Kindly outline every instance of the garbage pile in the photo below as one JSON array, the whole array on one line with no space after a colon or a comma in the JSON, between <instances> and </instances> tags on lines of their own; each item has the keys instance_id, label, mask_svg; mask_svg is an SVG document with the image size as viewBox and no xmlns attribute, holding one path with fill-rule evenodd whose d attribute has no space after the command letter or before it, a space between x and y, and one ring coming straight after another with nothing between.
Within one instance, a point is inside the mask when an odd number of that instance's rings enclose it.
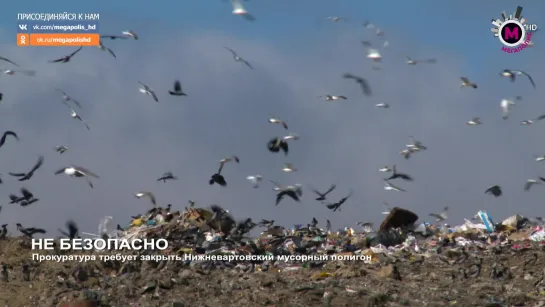
<instances>
[{"instance_id":1,"label":"garbage pile","mask_svg":"<svg viewBox=\"0 0 545 307\"><path fill-rule=\"evenodd\" d=\"M308 306L312 304L373 306L421 305L425 304L471 306L545 306L545 232L542 221L515 215L496 224L486 211L479 211L475 217L458 226L418 222L419 216L407 209L393 208L376 231L368 223L358 230L348 227L334 232L328 223L322 228L314 218L309 224L285 228L266 220L256 223L250 219L237 221L222 207L198 208L191 206L180 212L171 212L169 208L156 207L144 214L133 217L129 225L112 227L112 217L107 217L100 223L98 237L130 240L140 238L163 238L169 241L168 249L161 251L139 250L138 255L150 254L177 255L181 261L171 258L154 261L124 261L116 260L80 262L31 261L33 252L24 246L24 238L9 238L0 242L0 260L2 264L0 303L10 306L199 306L207 305L224 306L235 304L243 306ZM184 257L184 255L255 255L264 256L217 260L210 257ZM265 230L253 238L248 233L261 227ZM105 251L112 254L120 251Z\"/></svg>"}]
</instances>

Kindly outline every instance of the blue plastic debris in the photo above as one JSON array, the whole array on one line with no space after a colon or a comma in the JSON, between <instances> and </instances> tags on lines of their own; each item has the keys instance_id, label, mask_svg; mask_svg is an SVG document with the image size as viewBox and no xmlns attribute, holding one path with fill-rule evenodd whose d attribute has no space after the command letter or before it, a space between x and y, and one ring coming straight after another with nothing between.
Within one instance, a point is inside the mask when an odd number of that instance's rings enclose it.
<instances>
[{"instance_id":1,"label":"blue plastic debris","mask_svg":"<svg viewBox=\"0 0 545 307\"><path fill-rule=\"evenodd\" d=\"M487 212L483 211L479 211L477 214L485 226L487 231L490 232L494 232L495 230L495 225L491 218L490 217Z\"/></svg>"}]
</instances>

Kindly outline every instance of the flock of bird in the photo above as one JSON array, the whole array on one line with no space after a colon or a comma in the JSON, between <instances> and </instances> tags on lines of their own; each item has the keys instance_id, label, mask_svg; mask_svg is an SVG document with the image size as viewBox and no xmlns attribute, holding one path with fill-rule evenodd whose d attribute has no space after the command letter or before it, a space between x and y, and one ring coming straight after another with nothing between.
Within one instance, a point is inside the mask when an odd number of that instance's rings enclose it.
<instances>
[{"instance_id":1,"label":"flock of bird","mask_svg":"<svg viewBox=\"0 0 545 307\"><path fill-rule=\"evenodd\" d=\"M398 170L396 165L382 167L378 171L389 174L384 180L384 191L406 192L406 190L394 184L394 180L413 181L413 177ZM303 194L303 184L285 185L269 180L274 185L273 189L276 193L275 205L279 205L284 198L288 197L298 203ZM289 133L284 136L271 138L266 145L271 153L282 153L288 157L290 145L300 139L297 134ZM81 166L71 165L59 169L54 174L84 179L90 187L94 187L92 180L100 178L97 174ZM321 192L309 186L310 190L317 195L316 201L320 202L331 211L341 211L341 207L353 194L352 190L344 197L337 201L325 203L330 195L337 187L333 183L326 191ZM225 166L229 163L242 163L238 156L234 155L220 160L218 170L212 174L209 180L210 185L228 186L224 174ZM72 118L78 120L90 131L90 125L75 111L83 108L80 103L61 89L56 89L60 94L61 102L68 107ZM98 48L117 58L115 52L103 44L103 40L139 40L138 34L131 30L117 35L101 35L101 41ZM18 204L24 207L40 201L27 188L22 187L19 194L9 194L10 204ZM20 182L29 181L44 163L44 157L40 156L36 162L28 171L10 172L9 174ZM399 152L406 159L427 149L425 144L411 136L410 142ZM364 96L372 96L373 92L367 79L350 73L345 73L342 78L353 81L359 86ZM374 69L379 69L382 58L380 50L374 47L371 41L362 41L363 46L367 48L367 58L372 61ZM500 76L508 78L512 83L522 76L527 78L532 86L537 88L533 78L527 73L520 70L505 69L500 72ZM18 68L3 70L6 75L22 74L33 77L36 72L29 70L20 70L18 64L5 57L0 56L0 60ZM249 22L257 19L247 11L240 1L232 0L233 9L232 14L244 17ZM510 108L523 97L503 98L500 103L503 119L508 119ZM381 40L382 48L387 48L390 44L385 38L385 34L380 28L368 22L363 22L362 27L374 30L374 35ZM159 95L151 86L139 81L139 92L152 98L155 102L159 102ZM80 47L69 54L50 61L50 63L69 63L84 47ZM180 81L175 80L172 90L167 91L169 95L179 97L187 96L183 89ZM236 62L243 64L249 69L255 68L231 48L224 46ZM25 229L21 224L17 224L17 229L26 236L31 236L36 233L46 233L43 229L31 227ZM265 178L259 174L253 174L246 178L254 188L259 188ZM148 198L155 208L157 204L155 195L148 191L141 191L133 195L137 198ZM407 57L406 64L412 66L420 64L437 64L437 59L417 60ZM6 144L8 136L18 141L20 137L13 131L5 131L0 140L0 148ZM478 89L478 85L466 77L460 77L461 88ZM331 93L320 97L328 101L338 101L347 100L347 96ZM502 196L502 188L497 184L484 191L496 197ZM288 124L280 118L269 118L268 122L288 130ZM171 172L166 172L156 180L165 183L166 181L179 179ZM545 178L528 179L524 189L529 190L533 185L545 182ZM429 214L439 221L447 220L448 206L442 212ZM286 162L281 171L285 172L296 172L297 168L291 163ZM342 17L330 16L322 19L334 22L349 21ZM70 149L62 144L53 148L61 155ZM482 124L481 119L476 117L468 121L467 125L474 126ZM536 121L545 119L545 114L534 119L524 121L520 124L529 125ZM359 225L366 229L372 229L372 223L360 221ZM271 227L275 221L262 220L259 225ZM0 238L7 235L7 223L0 230ZM374 105L379 108L390 108L389 104L382 103ZM75 227L73 222L68 222L68 228L72 234ZM383 214L389 214L388 204L384 203L387 209ZM539 161L545 160L545 155L535 160ZM314 218L311 224L317 225L317 222ZM0 101L4 98L0 92ZM330 223L328 219L327 224L329 229Z\"/></svg>"}]
</instances>

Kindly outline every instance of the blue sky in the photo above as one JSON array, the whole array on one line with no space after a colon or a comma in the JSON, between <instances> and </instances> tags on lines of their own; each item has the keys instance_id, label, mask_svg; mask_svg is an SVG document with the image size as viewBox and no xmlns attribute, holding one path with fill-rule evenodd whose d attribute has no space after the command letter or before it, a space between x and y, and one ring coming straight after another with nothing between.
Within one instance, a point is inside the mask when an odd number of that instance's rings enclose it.
<instances>
[{"instance_id":1,"label":"blue sky","mask_svg":"<svg viewBox=\"0 0 545 307\"><path fill-rule=\"evenodd\" d=\"M51 229L73 217L85 230L92 231L102 216L112 214L119 224L127 224L127 216L149 208L144 201L135 200L132 194L142 189L154 192L161 204L170 203L181 209L189 198L201 205L216 203L229 208L237 217L272 218L284 224L305 223L315 216L321 220L330 219L336 228L365 219L380 223L381 201L411 209L424 216L447 205L451 207L453 224L483 208L502 218L516 211L529 215L542 214L541 191L521 192L525 179L545 174L533 160L534 154L545 154L540 124L522 128L518 122L545 112L541 87L545 78L541 33L535 34L536 47L516 55L502 53L500 43L492 36L490 20L505 10L512 14L517 4L525 6L522 15L541 26L545 3L533 1L483 3L471 1L442 2L430 1L290 1L250 0L244 5L257 19L253 24L231 14L230 1L132 1L130 9L112 1L60 1L47 3L35 1L4 5L0 17L0 54L39 72L36 78L0 76L0 90L5 96L0 108L0 129L16 129L22 141L1 148L0 173L28 168L39 154L47 155L42 173L27 184L41 199L33 208L4 207L4 218ZM15 46L17 13L63 12L100 13L102 31L112 35L131 28L142 36L139 41L103 42L119 55L116 60L94 48L87 48L68 64L51 65L46 62L68 52L69 48L19 48ZM341 199L351 188L356 192L342 213L332 215L307 192L301 204L286 203L274 208L274 194L267 184L255 191L243 178L257 173L287 184L300 183L324 189L332 183L339 185L331 200ZM268 153L264 147L268 138L285 133L278 127L267 124L268 115L283 118L300 137L287 158ZM359 24L366 19L380 26L391 44L383 51L384 61L381 71L372 70L360 40L381 41ZM413 183L399 183L410 191L405 194L385 193L378 168L393 163L418 179ZM93 191L77 180L55 177L50 173L67 163L79 164L102 175ZM93 128L90 134L68 116L52 88L61 87L87 106L80 112ZM206 184L219 159L234 154L241 155L241 165L226 167L229 188L224 189ZM523 78L512 84L497 75L504 68L522 69L532 73L539 87L534 91ZM406 161L397 154L413 134L431 149ZM368 78L375 93L371 98L363 97L356 85L339 77L347 71ZM519 95L525 98L508 121L500 120L499 99ZM180 78L189 96L181 101L165 95L174 80ZM160 93L160 105L139 94L137 81L148 83ZM224 45L234 48L257 68L253 72L233 62ZM408 67L403 56L418 58L437 57L438 65ZM482 194L489 185L505 184L506 196L496 200ZM341 104L327 104L315 96L325 94L344 94L350 98ZM154 179L169 169L181 178L173 184L157 184ZM321 17L337 15L348 18L353 24L317 23ZM459 89L460 76L467 76L479 84L479 90ZM21 185L6 177L0 198L18 190ZM291 175L277 172L283 162L292 162L301 170ZM73 150L60 157L50 149L61 142ZM479 115L485 123L482 127L466 127L464 122ZM381 102L392 104L391 110L374 109L373 104Z\"/></svg>"}]
</instances>

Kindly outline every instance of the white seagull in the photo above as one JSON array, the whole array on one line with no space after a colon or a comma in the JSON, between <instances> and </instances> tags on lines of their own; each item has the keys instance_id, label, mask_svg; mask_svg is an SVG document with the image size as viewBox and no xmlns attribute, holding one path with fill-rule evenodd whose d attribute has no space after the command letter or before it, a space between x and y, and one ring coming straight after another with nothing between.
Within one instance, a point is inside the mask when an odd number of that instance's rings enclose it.
<instances>
[{"instance_id":1,"label":"white seagull","mask_svg":"<svg viewBox=\"0 0 545 307\"><path fill-rule=\"evenodd\" d=\"M7 70L3 70L3 73L7 75L11 75L20 74L28 76L35 76L36 74L36 72L32 70L19 70L5 69Z\"/></svg>"},{"instance_id":2,"label":"white seagull","mask_svg":"<svg viewBox=\"0 0 545 307\"><path fill-rule=\"evenodd\" d=\"M99 40L99 45L97 46L100 50L104 51L108 51L115 59L116 57L116 56L112 49L109 48L104 46L102 42L100 41Z\"/></svg>"},{"instance_id":3,"label":"white seagull","mask_svg":"<svg viewBox=\"0 0 545 307\"><path fill-rule=\"evenodd\" d=\"M71 166L62 168L54 173L55 175L64 174L71 177L79 178L84 177L87 181L90 187L93 188L93 184L89 179L88 177L93 177L98 179L100 177L99 176L88 170L82 167L81 167L73 165Z\"/></svg>"},{"instance_id":4,"label":"white seagull","mask_svg":"<svg viewBox=\"0 0 545 307\"><path fill-rule=\"evenodd\" d=\"M447 205L445 208L444 206L443 212L442 212L438 214L434 213L430 213L429 216L434 217L436 218L436 222L439 222L448 219L448 211L449 207Z\"/></svg>"},{"instance_id":5,"label":"white seagull","mask_svg":"<svg viewBox=\"0 0 545 307\"><path fill-rule=\"evenodd\" d=\"M276 118L269 118L268 121L269 123L276 124L280 124L286 129L288 129L288 126L286 122L280 119Z\"/></svg>"},{"instance_id":6,"label":"white seagull","mask_svg":"<svg viewBox=\"0 0 545 307\"><path fill-rule=\"evenodd\" d=\"M417 150L413 148L407 148L403 150L402 150L399 154L403 156L405 159L409 159L413 153L415 153L420 150Z\"/></svg>"},{"instance_id":7,"label":"white seagull","mask_svg":"<svg viewBox=\"0 0 545 307\"><path fill-rule=\"evenodd\" d=\"M377 49L369 48L367 51L367 58L372 60L375 62L379 62L382 60L382 56L380 53Z\"/></svg>"},{"instance_id":8,"label":"white seagull","mask_svg":"<svg viewBox=\"0 0 545 307\"><path fill-rule=\"evenodd\" d=\"M326 95L324 96L317 96L320 97L325 97L325 100L328 101L347 100L347 97L340 95Z\"/></svg>"},{"instance_id":9,"label":"white seagull","mask_svg":"<svg viewBox=\"0 0 545 307\"><path fill-rule=\"evenodd\" d=\"M406 145L407 149L408 148L416 150L414 151L427 150L427 147L422 144L423 143L417 140L412 136L408 137L410 138L411 143Z\"/></svg>"},{"instance_id":10,"label":"white seagull","mask_svg":"<svg viewBox=\"0 0 545 307\"><path fill-rule=\"evenodd\" d=\"M376 104L375 107L380 108L390 108L390 105L386 103L378 103L380 104Z\"/></svg>"},{"instance_id":11,"label":"white seagull","mask_svg":"<svg viewBox=\"0 0 545 307\"><path fill-rule=\"evenodd\" d=\"M241 57L232 49L225 46L224 47L225 49L231 52L232 55L234 60L237 62L241 62L251 69L253 69L253 66L247 61Z\"/></svg>"},{"instance_id":12,"label":"white seagull","mask_svg":"<svg viewBox=\"0 0 545 307\"><path fill-rule=\"evenodd\" d=\"M248 11L247 11L239 0L231 0L233 8L232 14L241 16L245 18L246 20L250 21L254 21L255 19L255 17L249 14Z\"/></svg>"},{"instance_id":13,"label":"white seagull","mask_svg":"<svg viewBox=\"0 0 545 307\"><path fill-rule=\"evenodd\" d=\"M246 179L249 180L254 188L258 188L260 183L261 183L263 178L262 177L261 175L253 175L251 176L247 176Z\"/></svg>"},{"instance_id":14,"label":"white seagull","mask_svg":"<svg viewBox=\"0 0 545 307\"><path fill-rule=\"evenodd\" d=\"M542 182L534 179L528 179L525 184L524 187L524 191L529 191L532 186L536 184L542 184Z\"/></svg>"},{"instance_id":15,"label":"white seagull","mask_svg":"<svg viewBox=\"0 0 545 307\"><path fill-rule=\"evenodd\" d=\"M73 102L78 108L82 109L82 107L80 103L76 100L71 97L65 92L62 90L57 88L56 91L60 92L62 95L63 103L65 103L67 105L68 102Z\"/></svg>"},{"instance_id":16,"label":"white seagull","mask_svg":"<svg viewBox=\"0 0 545 307\"><path fill-rule=\"evenodd\" d=\"M535 161L537 162L540 162L545 161L545 155L541 155L543 156L539 156L535 157Z\"/></svg>"},{"instance_id":17,"label":"white seagull","mask_svg":"<svg viewBox=\"0 0 545 307\"><path fill-rule=\"evenodd\" d=\"M535 121L539 121L545 119L545 114L543 115L541 115L534 119L526 120L521 121L521 125L530 125L534 123Z\"/></svg>"},{"instance_id":18,"label":"white seagull","mask_svg":"<svg viewBox=\"0 0 545 307\"><path fill-rule=\"evenodd\" d=\"M394 185L387 180L384 180L385 185L384 188L385 190L390 191L396 191L405 192L407 191Z\"/></svg>"},{"instance_id":19,"label":"white seagull","mask_svg":"<svg viewBox=\"0 0 545 307\"><path fill-rule=\"evenodd\" d=\"M292 163L285 163L283 168L282 171L285 172L294 172L298 170L293 166L293 164Z\"/></svg>"},{"instance_id":20,"label":"white seagull","mask_svg":"<svg viewBox=\"0 0 545 307\"><path fill-rule=\"evenodd\" d=\"M375 25L367 21L364 21L362 25L367 28L370 29L374 29L375 31L375 35L378 36L384 36L384 32L379 28Z\"/></svg>"},{"instance_id":21,"label":"white seagull","mask_svg":"<svg viewBox=\"0 0 545 307\"><path fill-rule=\"evenodd\" d=\"M414 60L411 58L407 56L406 57L407 61L405 62L409 65L413 66L419 63L424 63L433 64L437 62L437 60L432 58L433 59L418 60Z\"/></svg>"},{"instance_id":22,"label":"white seagull","mask_svg":"<svg viewBox=\"0 0 545 307\"><path fill-rule=\"evenodd\" d=\"M78 114L76 113L74 109L70 108L71 112L71 117L75 119L77 119L83 123L87 130L90 130L90 128L86 121Z\"/></svg>"},{"instance_id":23,"label":"white seagull","mask_svg":"<svg viewBox=\"0 0 545 307\"><path fill-rule=\"evenodd\" d=\"M151 192L142 191L135 194L135 197L139 199L143 197L145 197L149 198L149 199L154 206L156 205L156 200L154 194Z\"/></svg>"},{"instance_id":24,"label":"white seagull","mask_svg":"<svg viewBox=\"0 0 545 307\"><path fill-rule=\"evenodd\" d=\"M343 17L335 16L327 16L329 17L324 17L323 20L329 20L327 21L336 22L334 23L341 21L348 21L348 19Z\"/></svg>"},{"instance_id":25,"label":"white seagull","mask_svg":"<svg viewBox=\"0 0 545 307\"><path fill-rule=\"evenodd\" d=\"M384 172L389 173L387 172L392 172L392 168L388 166L384 166L384 167L379 169L379 172Z\"/></svg>"},{"instance_id":26,"label":"white seagull","mask_svg":"<svg viewBox=\"0 0 545 307\"><path fill-rule=\"evenodd\" d=\"M533 79L529 74L525 72L520 70L515 70L505 69L499 74L503 77L507 77L510 78L511 82L513 82L516 80L516 76L520 76L522 75L526 76L529 80L531 84L535 89L536 87L536 86Z\"/></svg>"},{"instance_id":27,"label":"white seagull","mask_svg":"<svg viewBox=\"0 0 545 307\"><path fill-rule=\"evenodd\" d=\"M477 84L476 84L472 82L466 77L462 77L460 78L461 82L461 88L468 87L470 87L476 89L478 88Z\"/></svg>"},{"instance_id":28,"label":"white seagull","mask_svg":"<svg viewBox=\"0 0 545 307\"><path fill-rule=\"evenodd\" d=\"M130 30L126 31L122 31L122 35L126 36L124 37L129 37L135 39L133 40L138 40L139 38L139 37L133 30Z\"/></svg>"},{"instance_id":29,"label":"white seagull","mask_svg":"<svg viewBox=\"0 0 545 307\"><path fill-rule=\"evenodd\" d=\"M517 101L521 99L520 97L516 97L514 98L508 99L506 98L502 99L500 103L500 106L502 110L502 117L504 120L508 119L509 114L512 106L516 104L515 101L516 99Z\"/></svg>"},{"instance_id":30,"label":"white seagull","mask_svg":"<svg viewBox=\"0 0 545 307\"><path fill-rule=\"evenodd\" d=\"M147 85L139 81L138 83L143 87L139 88L139 92L143 93L144 94L152 96L152 97L156 102L160 102L159 101L154 91Z\"/></svg>"},{"instance_id":31,"label":"white seagull","mask_svg":"<svg viewBox=\"0 0 545 307\"><path fill-rule=\"evenodd\" d=\"M285 186L277 182L270 180L269 181L269 182L273 183L275 187L272 189L275 191L281 191L285 189Z\"/></svg>"},{"instance_id":32,"label":"white seagull","mask_svg":"<svg viewBox=\"0 0 545 307\"><path fill-rule=\"evenodd\" d=\"M292 140L298 140L299 138L300 137L296 134L292 134L294 133L288 135L281 138L285 141Z\"/></svg>"},{"instance_id":33,"label":"white seagull","mask_svg":"<svg viewBox=\"0 0 545 307\"><path fill-rule=\"evenodd\" d=\"M466 124L470 126L481 125L482 123L479 117L473 117L471 120L466 123Z\"/></svg>"},{"instance_id":34,"label":"white seagull","mask_svg":"<svg viewBox=\"0 0 545 307\"><path fill-rule=\"evenodd\" d=\"M391 209L388 203L384 202L382 204L385 209L385 211L381 212L381 214L386 215L390 214Z\"/></svg>"}]
</instances>

